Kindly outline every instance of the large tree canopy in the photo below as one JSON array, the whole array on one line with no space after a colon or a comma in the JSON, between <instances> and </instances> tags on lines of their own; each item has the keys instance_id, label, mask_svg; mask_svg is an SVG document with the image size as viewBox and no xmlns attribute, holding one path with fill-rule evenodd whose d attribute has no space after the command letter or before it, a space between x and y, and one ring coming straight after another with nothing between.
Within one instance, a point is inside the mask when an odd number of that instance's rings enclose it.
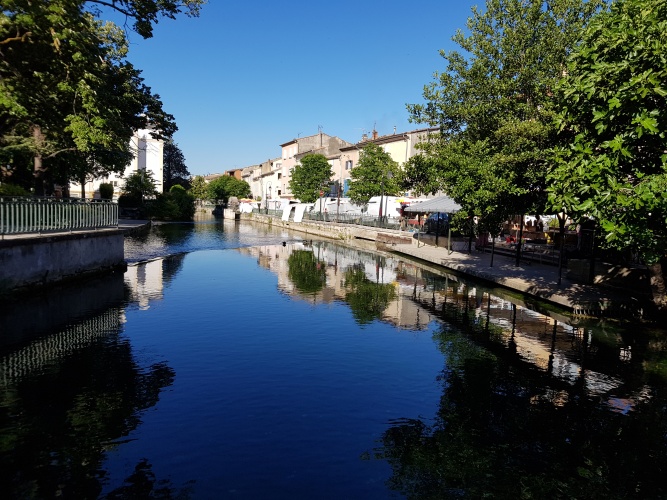
<instances>
[{"instance_id":1,"label":"large tree canopy","mask_svg":"<svg viewBox=\"0 0 667 500\"><path fill-rule=\"evenodd\" d=\"M440 139L424 145L423 156L408 165L406 178L413 187L422 192L433 192L438 188L448 193L469 213L488 214L503 210L511 213L542 212L546 203L545 182L548 160L546 152L554 144L555 138L553 91L562 74L568 55L588 20L600 7L602 0L487 0L485 10L473 8L473 15L468 21L468 35L460 31L452 38L465 52L440 53L448 64L424 90L425 104L408 105L412 121L441 127Z\"/></svg>"},{"instance_id":2,"label":"large tree canopy","mask_svg":"<svg viewBox=\"0 0 667 500\"><path fill-rule=\"evenodd\" d=\"M145 85L139 71L126 61L127 43L124 31L112 23L100 21L95 15L103 12L98 8L89 9L92 3L102 7L107 2L86 2L82 0L53 0L45 3L26 0L6 0L0 13L0 162L12 162L15 169L28 168L25 158L33 157L37 191L40 191L45 171L50 168L50 179L66 184L71 180L81 181L85 176L105 171L121 172L133 154L128 143L134 130L150 128L154 136L170 137L176 129L173 117L164 112L160 98ZM183 4L162 0L146 1L133 0L109 2L108 7L122 12L135 20L135 29L144 36L150 36L149 25L162 15L173 17L182 7L196 15L199 0L188 1Z\"/></svg>"},{"instance_id":3,"label":"large tree canopy","mask_svg":"<svg viewBox=\"0 0 667 500\"><path fill-rule=\"evenodd\" d=\"M577 50L572 56L560 92L563 108L559 121L563 137L572 139L570 144L558 150L557 165L550 177L550 199L555 207L563 207L569 212L592 216L600 221L608 246L637 253L649 264L666 255L667 241L667 58L667 0L619 0L613 4L610 11L599 16L589 25Z\"/></svg>"},{"instance_id":4,"label":"large tree canopy","mask_svg":"<svg viewBox=\"0 0 667 500\"><path fill-rule=\"evenodd\" d=\"M320 195L320 191L328 189L329 182L333 174L331 166L324 155L320 154L306 154L300 161L298 165L294 167L289 184L291 191L297 199L304 203L310 203L315 202Z\"/></svg>"}]
</instances>

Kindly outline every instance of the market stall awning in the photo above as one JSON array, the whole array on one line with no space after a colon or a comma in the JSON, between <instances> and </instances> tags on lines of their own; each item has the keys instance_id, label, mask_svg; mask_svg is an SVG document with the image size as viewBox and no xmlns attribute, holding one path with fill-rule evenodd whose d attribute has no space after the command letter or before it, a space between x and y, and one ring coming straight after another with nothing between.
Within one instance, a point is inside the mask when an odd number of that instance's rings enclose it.
<instances>
[{"instance_id":1,"label":"market stall awning","mask_svg":"<svg viewBox=\"0 0 667 500\"><path fill-rule=\"evenodd\" d=\"M424 213L428 212L431 213L435 212L452 213L459 211L462 207L448 196L442 196L418 203L413 203L409 206L405 207L404 212L413 213Z\"/></svg>"}]
</instances>

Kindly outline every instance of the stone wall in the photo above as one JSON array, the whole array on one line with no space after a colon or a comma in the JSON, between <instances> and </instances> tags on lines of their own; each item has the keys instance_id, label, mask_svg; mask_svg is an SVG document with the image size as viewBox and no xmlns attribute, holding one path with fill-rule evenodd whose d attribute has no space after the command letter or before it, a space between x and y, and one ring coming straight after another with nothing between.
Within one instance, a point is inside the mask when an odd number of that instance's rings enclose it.
<instances>
[{"instance_id":1,"label":"stone wall","mask_svg":"<svg viewBox=\"0 0 667 500\"><path fill-rule=\"evenodd\" d=\"M122 230L113 229L94 232L74 233L0 240L0 293L37 285L45 285L114 269L123 269L126 265L124 259L124 239Z\"/></svg>"},{"instance_id":2,"label":"stone wall","mask_svg":"<svg viewBox=\"0 0 667 500\"><path fill-rule=\"evenodd\" d=\"M242 213L240 216L242 220L251 220L272 225L279 228L288 229L308 234L315 236L328 238L342 241L355 240L366 240L374 243L379 242L384 244L399 243L410 243L413 238L413 233L406 232L405 235L397 235L395 231L385 231L380 228L342 224L305 220L301 222L288 221L284 221L278 217L273 217L262 214L252 213Z\"/></svg>"}]
</instances>

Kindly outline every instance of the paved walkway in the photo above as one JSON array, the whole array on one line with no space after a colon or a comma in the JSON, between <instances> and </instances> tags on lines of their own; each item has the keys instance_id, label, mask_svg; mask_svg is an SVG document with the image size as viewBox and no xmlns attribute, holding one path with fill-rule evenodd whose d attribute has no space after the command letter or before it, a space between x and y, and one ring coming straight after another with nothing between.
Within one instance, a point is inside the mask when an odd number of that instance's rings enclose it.
<instances>
[{"instance_id":1,"label":"paved walkway","mask_svg":"<svg viewBox=\"0 0 667 500\"><path fill-rule=\"evenodd\" d=\"M613 309L625 309L637 307L637 300L621 290L616 290L574 282L565 277L566 269L562 271L561 285L558 284L558 267L546 264L521 262L519 266L515 265L515 258L494 254L493 267L490 266L491 254L474 251L467 253L455 251L451 253L445 248L428 245L396 244L388 246L389 251L409 256L488 281L507 288L519 291L572 310L577 313L587 313L598 314L603 311Z\"/></svg>"}]
</instances>

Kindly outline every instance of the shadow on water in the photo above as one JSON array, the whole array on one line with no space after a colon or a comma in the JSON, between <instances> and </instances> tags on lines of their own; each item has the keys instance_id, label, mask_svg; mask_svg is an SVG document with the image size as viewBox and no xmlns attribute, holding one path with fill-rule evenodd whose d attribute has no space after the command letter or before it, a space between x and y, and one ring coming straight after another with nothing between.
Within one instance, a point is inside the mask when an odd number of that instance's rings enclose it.
<instances>
[{"instance_id":1,"label":"shadow on water","mask_svg":"<svg viewBox=\"0 0 667 500\"><path fill-rule=\"evenodd\" d=\"M106 454L121 444L141 422L141 413L156 404L162 390L172 384L175 373L165 362L140 363L132 352L130 342L122 336L126 290L122 275L115 274L74 286L63 286L30 298L23 298L20 304L4 302L0 308L0 322L2 329L0 360L1 391L0 416L0 490L5 498L97 498L102 490L106 474L102 467ZM158 493L164 499L187 494L188 488L175 488L167 481L155 479L147 462L143 460L120 488L108 494L109 498L147 498Z\"/></svg>"},{"instance_id":2,"label":"shadow on water","mask_svg":"<svg viewBox=\"0 0 667 500\"><path fill-rule=\"evenodd\" d=\"M2 327L2 335L0 335L0 354L17 344L25 343L45 333L56 331L72 322L105 312L108 308L121 306L125 298L124 277L122 273L113 273L73 284L68 284L45 290L38 290L31 294L23 294L17 299L6 299L0 302L0 316Z\"/></svg>"},{"instance_id":3,"label":"shadow on water","mask_svg":"<svg viewBox=\"0 0 667 500\"><path fill-rule=\"evenodd\" d=\"M666 416L664 332L635 332L632 336L619 327L599 328L568 325L510 304L504 309L496 297L458 282L444 283L436 276L423 276L430 285L412 298L441 318L442 326L434 337L446 361L439 379L443 391L438 412L433 420L397 419L390 423L377 448L363 456L388 462L393 470L387 486L409 498L620 498L665 498L667 488L661 479L667 469L667 421Z\"/></svg>"}]
</instances>

